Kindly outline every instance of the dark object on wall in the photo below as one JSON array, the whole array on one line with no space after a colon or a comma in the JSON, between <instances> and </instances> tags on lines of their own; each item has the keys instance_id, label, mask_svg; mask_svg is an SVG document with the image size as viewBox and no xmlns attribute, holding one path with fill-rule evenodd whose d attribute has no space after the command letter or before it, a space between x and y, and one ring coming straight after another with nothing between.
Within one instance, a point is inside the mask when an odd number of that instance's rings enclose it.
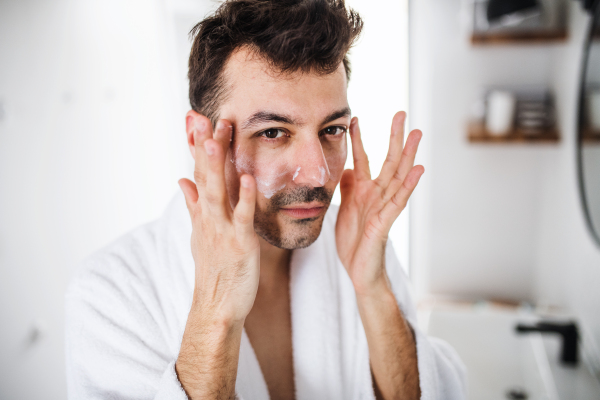
<instances>
[{"instance_id":1,"label":"dark object on wall","mask_svg":"<svg viewBox=\"0 0 600 400\"><path fill-rule=\"evenodd\" d=\"M560 361L564 364L574 366L578 364L578 342L579 336L577 326L574 322L565 323L547 322L541 321L534 325L518 324L515 328L518 333L537 332L559 334L562 338L562 348L560 357Z\"/></svg>"},{"instance_id":2,"label":"dark object on wall","mask_svg":"<svg viewBox=\"0 0 600 400\"><path fill-rule=\"evenodd\" d=\"M529 10L534 9L539 7L537 0L490 0L487 7L487 18L489 22L493 22L498 20L503 17L517 12Z\"/></svg>"},{"instance_id":3,"label":"dark object on wall","mask_svg":"<svg viewBox=\"0 0 600 400\"><path fill-rule=\"evenodd\" d=\"M598 4L598 0L581 0L583 4L584 9L590 11Z\"/></svg>"},{"instance_id":4,"label":"dark object on wall","mask_svg":"<svg viewBox=\"0 0 600 400\"><path fill-rule=\"evenodd\" d=\"M478 0L472 2L473 16L471 40L473 44L483 44L535 42L539 43L563 41L567 38L566 19L567 14L566 10L569 0Z\"/></svg>"}]
</instances>

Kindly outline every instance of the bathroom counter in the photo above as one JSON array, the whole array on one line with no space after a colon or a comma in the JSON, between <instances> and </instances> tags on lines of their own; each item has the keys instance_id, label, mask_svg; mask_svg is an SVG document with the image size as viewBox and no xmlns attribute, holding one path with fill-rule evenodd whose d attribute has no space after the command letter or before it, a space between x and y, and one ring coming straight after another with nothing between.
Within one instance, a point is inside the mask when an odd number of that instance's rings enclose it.
<instances>
[{"instance_id":1,"label":"bathroom counter","mask_svg":"<svg viewBox=\"0 0 600 400\"><path fill-rule=\"evenodd\" d=\"M468 398L474 400L484 399L495 400L516 399L577 400L600 399L600 384L582 362L576 367L564 367L559 363L560 341L558 337L536 333L518 334L514 330L517 323L533 323L541 318L530 310L517 307L492 307L478 303L470 305L441 306L437 305L427 310L420 309L421 326L431 335L445 340L454 347L467 367L468 373Z\"/></svg>"}]
</instances>

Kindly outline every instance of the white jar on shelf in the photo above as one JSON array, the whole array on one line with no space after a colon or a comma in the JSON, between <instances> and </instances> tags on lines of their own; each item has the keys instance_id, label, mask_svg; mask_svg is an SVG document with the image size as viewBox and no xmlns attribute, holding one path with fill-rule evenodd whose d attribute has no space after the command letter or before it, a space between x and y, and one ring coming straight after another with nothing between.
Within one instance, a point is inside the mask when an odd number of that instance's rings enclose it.
<instances>
[{"instance_id":1,"label":"white jar on shelf","mask_svg":"<svg viewBox=\"0 0 600 400\"><path fill-rule=\"evenodd\" d=\"M503 90L493 90L488 94L487 103L487 109L485 121L486 130L489 134L498 136L507 135L513 130L516 104L516 97L512 92Z\"/></svg>"}]
</instances>

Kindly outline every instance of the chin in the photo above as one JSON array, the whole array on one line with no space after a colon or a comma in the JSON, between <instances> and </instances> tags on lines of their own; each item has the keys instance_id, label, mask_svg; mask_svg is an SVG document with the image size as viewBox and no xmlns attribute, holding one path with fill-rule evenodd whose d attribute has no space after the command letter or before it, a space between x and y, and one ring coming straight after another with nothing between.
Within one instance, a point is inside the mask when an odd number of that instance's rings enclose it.
<instances>
[{"instance_id":1,"label":"chin","mask_svg":"<svg viewBox=\"0 0 600 400\"><path fill-rule=\"evenodd\" d=\"M265 223L265 221L255 221L255 227L256 233L268 243L276 247L288 250L292 250L304 248L309 246L316 241L320 234L322 227L324 216L322 215L314 218L296 219L291 220L286 218L275 223Z\"/></svg>"}]
</instances>

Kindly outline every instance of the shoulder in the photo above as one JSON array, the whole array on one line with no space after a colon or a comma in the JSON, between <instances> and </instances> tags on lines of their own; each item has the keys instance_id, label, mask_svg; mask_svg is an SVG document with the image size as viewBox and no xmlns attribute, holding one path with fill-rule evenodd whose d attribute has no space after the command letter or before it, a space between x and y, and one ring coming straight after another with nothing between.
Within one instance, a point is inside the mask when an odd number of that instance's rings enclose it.
<instances>
[{"instance_id":1,"label":"shoulder","mask_svg":"<svg viewBox=\"0 0 600 400\"><path fill-rule=\"evenodd\" d=\"M129 320L136 315L140 316L140 311L150 308L153 300L150 295L153 284L151 270L156 262L156 247L154 229L156 223L152 223L136 229L120 238L87 258L78 266L70 282L65 297L68 315L72 322L78 321L82 323L101 316L107 321L114 321Z\"/></svg>"},{"instance_id":2,"label":"shoulder","mask_svg":"<svg viewBox=\"0 0 600 400\"><path fill-rule=\"evenodd\" d=\"M136 387L136 396L142 393L149 398L156 389L156 380L172 357L173 352L171 342L175 342L157 295L155 283L151 273L156 253L155 222L134 230L89 257L81 263L71 281L65 296L65 331L67 382L71 397L92 397L91 393L100 397L129 397L135 394L127 392Z\"/></svg>"},{"instance_id":3,"label":"shoulder","mask_svg":"<svg viewBox=\"0 0 600 400\"><path fill-rule=\"evenodd\" d=\"M78 266L65 295L65 324L67 369L70 386L85 385L91 380L110 393L118 393L123 376L145 388L153 388L164 369L177 353L191 299L193 280L193 261L189 247L189 233L185 218L185 210L180 210L181 203L174 212L171 205L159 220L142 226L128 233L86 259Z\"/></svg>"},{"instance_id":4,"label":"shoulder","mask_svg":"<svg viewBox=\"0 0 600 400\"><path fill-rule=\"evenodd\" d=\"M125 276L128 281L144 279L145 270L148 266L148 262L153 259L153 253L156 248L155 234L154 229L157 222L153 222L142 226L124 235L85 259L77 267L70 283L67 293L72 294L87 288L92 283L96 284L105 281L114 281Z\"/></svg>"},{"instance_id":5,"label":"shoulder","mask_svg":"<svg viewBox=\"0 0 600 400\"><path fill-rule=\"evenodd\" d=\"M194 268L189 244L191 229L184 204L176 197L161 218L131 231L86 259L77 267L66 292L65 299L68 327L80 327L87 331L85 325L89 324L109 329L117 328L142 335L149 335L149 329L159 330L173 338L177 336L189 307L193 290Z\"/></svg>"},{"instance_id":6,"label":"shoulder","mask_svg":"<svg viewBox=\"0 0 600 400\"><path fill-rule=\"evenodd\" d=\"M67 298L76 297L93 301L102 296L109 296L123 301L150 292L156 293L162 287L169 286L172 279L181 278L183 268L192 256L184 250L189 248L189 239L191 231L185 224L185 219L181 217L180 200L176 197L160 219L136 228L85 259L76 269L67 291Z\"/></svg>"}]
</instances>

